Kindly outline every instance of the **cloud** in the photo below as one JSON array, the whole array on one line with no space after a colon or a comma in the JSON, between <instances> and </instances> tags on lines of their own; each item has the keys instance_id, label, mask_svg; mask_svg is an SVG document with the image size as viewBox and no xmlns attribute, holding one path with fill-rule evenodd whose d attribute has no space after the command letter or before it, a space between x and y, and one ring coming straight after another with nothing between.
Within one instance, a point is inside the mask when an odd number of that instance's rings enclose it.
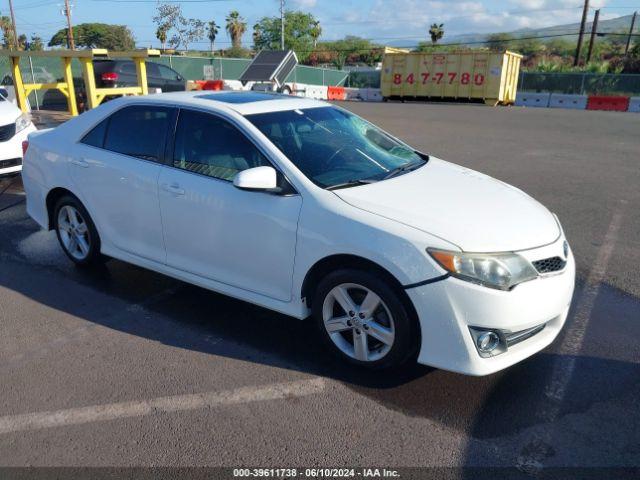
<instances>
[{"instance_id":1,"label":"cloud","mask_svg":"<svg viewBox=\"0 0 640 480\"><path fill-rule=\"evenodd\" d=\"M308 9L313 8L317 5L317 0L293 0L293 4L294 4L296 8L303 9Z\"/></svg>"}]
</instances>

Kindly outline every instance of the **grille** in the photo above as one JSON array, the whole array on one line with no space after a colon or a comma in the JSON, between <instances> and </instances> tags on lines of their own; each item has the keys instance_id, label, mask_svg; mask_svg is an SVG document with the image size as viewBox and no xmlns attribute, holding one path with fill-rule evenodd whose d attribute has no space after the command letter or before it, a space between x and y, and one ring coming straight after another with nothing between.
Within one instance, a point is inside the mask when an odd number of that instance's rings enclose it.
<instances>
[{"instance_id":1,"label":"grille","mask_svg":"<svg viewBox=\"0 0 640 480\"><path fill-rule=\"evenodd\" d=\"M561 258L556 256L532 262L537 271L542 274L547 273L556 272L561 270L566 266L566 261Z\"/></svg>"},{"instance_id":2,"label":"grille","mask_svg":"<svg viewBox=\"0 0 640 480\"><path fill-rule=\"evenodd\" d=\"M2 169L17 166L22 164L22 159L20 158L12 158L14 159L0 160L0 169Z\"/></svg>"},{"instance_id":3,"label":"grille","mask_svg":"<svg viewBox=\"0 0 640 480\"><path fill-rule=\"evenodd\" d=\"M542 324L532 328L522 331L505 334L505 340L508 348L510 347L532 337L541 331L545 328L546 324Z\"/></svg>"},{"instance_id":4,"label":"grille","mask_svg":"<svg viewBox=\"0 0 640 480\"><path fill-rule=\"evenodd\" d=\"M12 138L15 134L15 127L16 129L15 123L13 123L8 125L0 126L0 142L6 141Z\"/></svg>"}]
</instances>

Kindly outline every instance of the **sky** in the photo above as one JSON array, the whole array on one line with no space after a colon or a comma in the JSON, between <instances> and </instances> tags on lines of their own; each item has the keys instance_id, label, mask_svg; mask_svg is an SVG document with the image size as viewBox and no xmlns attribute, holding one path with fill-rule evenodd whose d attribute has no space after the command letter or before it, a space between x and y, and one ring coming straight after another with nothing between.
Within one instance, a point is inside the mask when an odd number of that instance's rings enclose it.
<instances>
[{"instance_id":1,"label":"sky","mask_svg":"<svg viewBox=\"0 0 640 480\"><path fill-rule=\"evenodd\" d=\"M444 23L445 37L469 33L488 33L580 22L583 0L465 0L459 1L433 0L285 0L286 9L311 12L321 23L323 30L322 40L334 40L349 35L357 35L382 44L386 43L414 45L417 41L426 39L428 27L433 22ZM132 31L138 47L159 47L152 20L158 0L70 0L73 6L72 23L99 22L127 25ZM244 40L246 46L250 45L252 25L264 16L279 15L279 0L179 0L170 3L180 3L185 17L206 21L215 20L218 25L224 25L225 17L230 10L238 10L249 24ZM39 35L46 43L56 31L66 26L66 20L62 13L63 0L13 0L18 34ZM592 18L594 8L601 8L601 19L613 18L640 10L640 0L590 0ZM215 48L227 48L231 41L222 27ZM0 0L0 14L9 15L8 0ZM208 41L204 40L190 48L208 49Z\"/></svg>"}]
</instances>

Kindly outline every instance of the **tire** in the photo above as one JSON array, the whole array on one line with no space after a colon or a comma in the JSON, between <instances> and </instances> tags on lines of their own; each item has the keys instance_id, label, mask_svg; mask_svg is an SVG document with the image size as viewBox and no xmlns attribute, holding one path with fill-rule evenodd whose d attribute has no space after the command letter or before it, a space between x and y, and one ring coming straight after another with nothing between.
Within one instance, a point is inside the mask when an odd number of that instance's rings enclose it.
<instances>
[{"instance_id":1,"label":"tire","mask_svg":"<svg viewBox=\"0 0 640 480\"><path fill-rule=\"evenodd\" d=\"M100 252L100 238L94 223L82 203L76 198L70 195L66 195L59 199L54 208L54 226L58 240L65 254L77 265L81 267L90 267L102 262L104 258ZM79 240L84 239L84 243Z\"/></svg>"},{"instance_id":2,"label":"tire","mask_svg":"<svg viewBox=\"0 0 640 480\"><path fill-rule=\"evenodd\" d=\"M399 294L382 278L364 270L345 269L330 273L319 284L313 297L312 312L317 329L329 349L343 359L353 364L372 369L382 369L400 366L416 353L418 347L419 335L417 323L407 310ZM343 305L351 305L354 310L347 311ZM371 314L369 306L376 305ZM346 292L348 300L342 295Z\"/></svg>"},{"instance_id":3,"label":"tire","mask_svg":"<svg viewBox=\"0 0 640 480\"><path fill-rule=\"evenodd\" d=\"M291 95L292 93L292 91L290 87L285 85L280 89L280 93L286 95Z\"/></svg>"}]
</instances>

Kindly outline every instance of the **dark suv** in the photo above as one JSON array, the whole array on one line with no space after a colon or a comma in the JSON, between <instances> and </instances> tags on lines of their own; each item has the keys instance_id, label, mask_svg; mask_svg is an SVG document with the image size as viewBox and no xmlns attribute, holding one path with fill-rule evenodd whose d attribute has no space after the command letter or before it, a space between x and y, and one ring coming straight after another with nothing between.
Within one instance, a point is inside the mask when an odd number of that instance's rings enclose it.
<instances>
[{"instance_id":1,"label":"dark suv","mask_svg":"<svg viewBox=\"0 0 640 480\"><path fill-rule=\"evenodd\" d=\"M96 82L96 86L100 88L137 86L137 79L136 68L134 62L130 60L93 60ZM186 83L184 78L174 70L165 65L152 62L146 62L147 78L147 83L150 90L158 88L163 92L178 91L184 91L186 88Z\"/></svg>"}]
</instances>

